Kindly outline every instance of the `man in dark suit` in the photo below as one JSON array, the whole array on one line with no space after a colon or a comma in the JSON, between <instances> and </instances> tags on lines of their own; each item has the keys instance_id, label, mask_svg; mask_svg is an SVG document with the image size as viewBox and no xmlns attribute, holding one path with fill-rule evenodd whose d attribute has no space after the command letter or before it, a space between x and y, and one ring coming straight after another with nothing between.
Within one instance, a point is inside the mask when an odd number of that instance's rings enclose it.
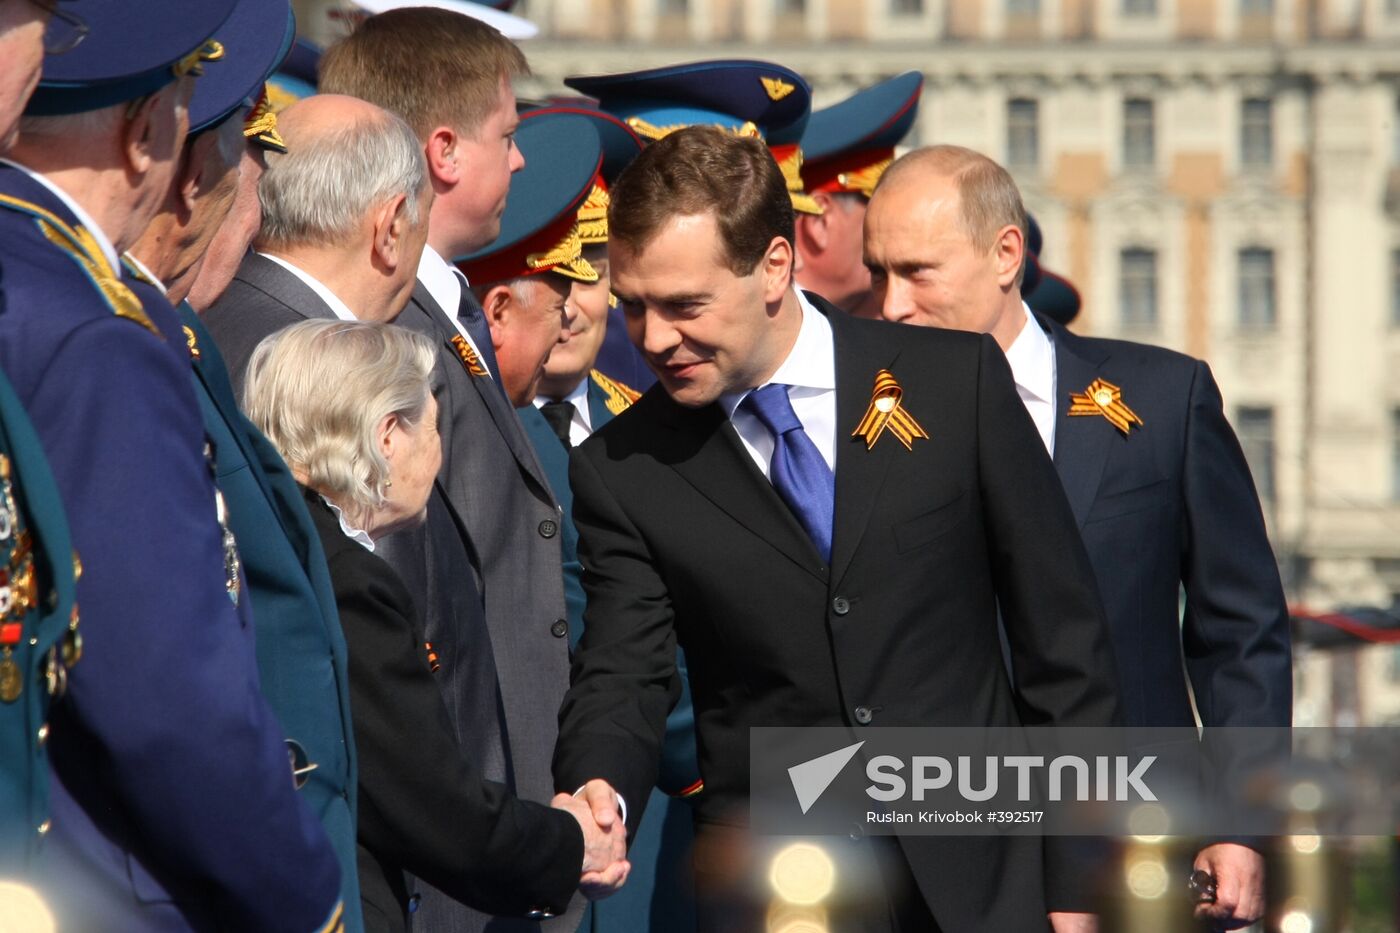
<instances>
[{"instance_id":1,"label":"man in dark suit","mask_svg":"<svg viewBox=\"0 0 1400 933\"><path fill-rule=\"evenodd\" d=\"M1025 454L1035 435L991 340L856 320L791 288L793 212L778 167L758 141L692 126L651 145L620 178L609 215L612 287L660 384L575 451L571 473L588 605L554 762L560 790L585 785L597 808L607 811L619 791L631 824L654 781L665 716L676 697L675 648L680 643L688 658L705 792L697 799L697 850L743 821L748 794L749 726L1112 724L1119 718L1112 660L1091 571L1048 457ZM841 929L1040 931L1047 926L1040 839L910 837L859 842L882 867L873 902L843 918ZM735 859L696 864L702 929L750 928L762 923L762 902L723 876ZM1027 676L1015 696L1003 671L995 622L1000 601L1013 658Z\"/></svg>"},{"instance_id":2,"label":"man in dark suit","mask_svg":"<svg viewBox=\"0 0 1400 933\"><path fill-rule=\"evenodd\" d=\"M463 666L439 680L461 744L485 763L487 776L508 783L521 798L547 803L554 793L548 765L557 733L557 712L568 681L568 624L563 590L559 506L501 382L490 325L466 277L452 263L492 245L500 233L512 176L526 164L513 139L518 122L510 81L529 72L523 53L497 32L473 19L447 10L412 8L375 15L326 52L320 67L320 90L369 100L403 117L419 136L436 193L429 233L412 296L397 324L432 337L440 349L435 385L445 455L438 483L475 558L486 631L459 615L452 633L465 658L490 659L486 682ZM478 930L537 929L539 925L468 912L428 888L414 923L432 933ZM426 551L394 544L388 558L402 576L441 577ZM576 929L585 904L579 897L554 927ZM476 698L498 694L500 701L483 704Z\"/></svg>"},{"instance_id":3,"label":"man in dark suit","mask_svg":"<svg viewBox=\"0 0 1400 933\"><path fill-rule=\"evenodd\" d=\"M1193 726L1192 695L1203 726L1287 726L1291 719L1291 655L1285 599L1257 497L1241 449L1223 414L1221 396L1205 363L1157 347L1076 336L1048 319L1033 316L1020 297L1027 224L1015 184L1002 168L977 152L941 145L907 155L887 171L871 203L865 226L865 255L887 319L990 334L1006 354L1022 401L1053 458L1089 554L1109 619L1128 726ZM1217 876L1217 902L1197 908L1198 916L1239 926L1263 915L1263 858L1245 845L1223 842L1204 847L1194 865ZM1179 610L1179 591L1186 593L1184 617ZM980 227L966 218L988 218Z\"/></svg>"},{"instance_id":4,"label":"man in dark suit","mask_svg":"<svg viewBox=\"0 0 1400 933\"><path fill-rule=\"evenodd\" d=\"M432 190L413 133L397 117L370 103L345 96L324 94L298 102L279 114L279 129L290 151L267 154L267 166L258 182L262 216L255 252L248 253L229 287L202 315L226 360L236 391L241 395L246 364L257 344L270 333L307 318L335 318L376 322L393 321L407 301L426 236Z\"/></svg>"}]
</instances>

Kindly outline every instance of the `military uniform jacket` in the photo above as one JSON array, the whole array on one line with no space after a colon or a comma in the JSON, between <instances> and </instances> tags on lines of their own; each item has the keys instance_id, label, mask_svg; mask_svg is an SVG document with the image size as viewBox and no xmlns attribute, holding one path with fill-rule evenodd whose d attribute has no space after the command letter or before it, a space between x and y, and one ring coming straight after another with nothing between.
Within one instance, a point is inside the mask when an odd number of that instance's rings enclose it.
<instances>
[{"instance_id":1,"label":"military uniform jacket","mask_svg":"<svg viewBox=\"0 0 1400 933\"><path fill-rule=\"evenodd\" d=\"M229 507L229 524L236 537L251 600L262 690L289 738L300 744L314 768L298 793L323 823L340 860L347 933L360 930L359 895L355 856L355 753L351 723L346 648L324 553L297 483L276 449L239 410L220 351L190 305L183 303L177 307L193 357L196 392L214 452L216 481Z\"/></svg>"},{"instance_id":2,"label":"military uniform jacket","mask_svg":"<svg viewBox=\"0 0 1400 933\"><path fill-rule=\"evenodd\" d=\"M0 614L0 877L26 876L49 825L49 784L46 739L50 700L67 685L59 647L78 620L74 601L75 563L66 517L40 442L7 379L0 373L0 566L7 574L0 588L4 609ZM0 290L0 309L5 296Z\"/></svg>"},{"instance_id":3,"label":"military uniform jacket","mask_svg":"<svg viewBox=\"0 0 1400 933\"><path fill-rule=\"evenodd\" d=\"M6 307L0 318L0 362L38 431L69 514L74 544L85 562L76 595L84 615L85 655L69 676L67 695L53 709L50 740L53 828L46 839L42 878L53 883L48 898L62 929L142 930L243 929L306 931L339 925L339 868L322 826L293 790L282 729L260 694L245 585L223 533L184 337L169 303L141 307L119 281L120 273L95 245L69 238L77 219L57 196L16 168L0 166L0 194L35 204L38 210L0 208L0 240L6 244Z\"/></svg>"},{"instance_id":4,"label":"military uniform jacket","mask_svg":"<svg viewBox=\"0 0 1400 933\"><path fill-rule=\"evenodd\" d=\"M571 789L590 778L606 778L630 801L642 799L655 778L666 713L676 697L675 647L681 644L688 658L705 792L697 800L697 850L708 825L742 820L747 812L750 726L905 726L1114 725L1119 721L1116 672L1089 564L1055 472L1014 389L1004 356L990 337L852 319L817 298L834 331L836 370L835 510L832 561L827 567L796 519L753 462L718 404L687 410L658 387L575 451L570 473L588 603L554 763L557 787ZM945 930L1043 932L1046 923L1040 839L1002 837L903 837L898 840L929 909ZM876 373L889 369L904 389L903 406L931 436L908 448L886 435L870 447L852 433L870 406ZM1014 697L1001 660L997 620L999 602L1021 686Z\"/></svg>"}]
</instances>

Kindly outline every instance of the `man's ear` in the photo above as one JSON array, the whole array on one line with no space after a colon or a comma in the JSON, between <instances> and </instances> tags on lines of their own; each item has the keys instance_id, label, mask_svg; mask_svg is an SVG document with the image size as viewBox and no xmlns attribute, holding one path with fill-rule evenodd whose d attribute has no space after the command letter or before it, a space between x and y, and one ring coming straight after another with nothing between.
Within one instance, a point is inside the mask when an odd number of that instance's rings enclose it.
<instances>
[{"instance_id":1,"label":"man's ear","mask_svg":"<svg viewBox=\"0 0 1400 933\"><path fill-rule=\"evenodd\" d=\"M795 253L791 242L782 236L773 238L760 264L760 273L764 276L763 287L763 295L765 303L770 304L780 301L791 284L794 269Z\"/></svg>"},{"instance_id":2,"label":"man's ear","mask_svg":"<svg viewBox=\"0 0 1400 933\"><path fill-rule=\"evenodd\" d=\"M447 126L438 126L428 135L425 145L425 155L430 174L435 184L435 190L443 187L450 188L462 181L465 166L461 162L462 155L461 148L462 139L458 132Z\"/></svg>"},{"instance_id":3,"label":"man's ear","mask_svg":"<svg viewBox=\"0 0 1400 933\"><path fill-rule=\"evenodd\" d=\"M492 286L481 299L481 304L492 335L493 348L498 349L503 345L505 333L514 309L515 300L513 290L505 283Z\"/></svg>"},{"instance_id":4,"label":"man's ear","mask_svg":"<svg viewBox=\"0 0 1400 933\"><path fill-rule=\"evenodd\" d=\"M1021 229L1014 224L1004 226L998 233L993 249L996 272L999 285L1004 289L1009 289L1015 281L1025 259L1025 239Z\"/></svg>"},{"instance_id":5,"label":"man's ear","mask_svg":"<svg viewBox=\"0 0 1400 933\"><path fill-rule=\"evenodd\" d=\"M824 252L828 247L830 240L830 233L828 219L830 212L838 207L828 192L815 192L809 196L822 210L821 214L798 213L795 217L799 251Z\"/></svg>"},{"instance_id":6,"label":"man's ear","mask_svg":"<svg viewBox=\"0 0 1400 933\"><path fill-rule=\"evenodd\" d=\"M127 166L136 175L146 175L155 161L153 146L156 133L155 120L156 106L168 106L162 90L128 105L127 116L123 124L122 147Z\"/></svg>"},{"instance_id":7,"label":"man's ear","mask_svg":"<svg viewBox=\"0 0 1400 933\"><path fill-rule=\"evenodd\" d=\"M380 263L388 270L395 270L402 261L404 239L409 225L406 213L407 198L403 195L398 195L381 204L373 213L374 225L372 247L375 255Z\"/></svg>"},{"instance_id":8,"label":"man's ear","mask_svg":"<svg viewBox=\"0 0 1400 933\"><path fill-rule=\"evenodd\" d=\"M211 159L218 147L218 130L212 130L200 134L187 142L182 152L181 163L173 189L186 219L193 213L199 196L204 189L205 184L214 180L205 178L211 167Z\"/></svg>"}]
</instances>

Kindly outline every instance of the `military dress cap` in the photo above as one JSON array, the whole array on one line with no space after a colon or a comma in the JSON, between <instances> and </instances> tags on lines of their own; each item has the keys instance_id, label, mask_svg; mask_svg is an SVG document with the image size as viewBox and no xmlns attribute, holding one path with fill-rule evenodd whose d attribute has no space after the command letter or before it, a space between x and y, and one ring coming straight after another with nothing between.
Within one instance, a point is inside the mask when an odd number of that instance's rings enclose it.
<instances>
[{"instance_id":1,"label":"military dress cap","mask_svg":"<svg viewBox=\"0 0 1400 933\"><path fill-rule=\"evenodd\" d=\"M603 149L592 120L573 114L527 112L521 119L515 138L526 164L512 179L498 239L489 246L456 260L458 266L473 284L482 285L548 272L589 283L597 281L597 271L582 257L577 212L591 191L602 164Z\"/></svg>"},{"instance_id":2,"label":"military dress cap","mask_svg":"<svg viewBox=\"0 0 1400 933\"><path fill-rule=\"evenodd\" d=\"M232 14L214 33L214 39L222 46L223 54L218 67L209 69L196 85L189 107L190 136L216 125L249 103L264 104L265 82L287 57L295 38L296 22L289 0L239 0ZM275 122L269 129L275 135Z\"/></svg>"},{"instance_id":3,"label":"military dress cap","mask_svg":"<svg viewBox=\"0 0 1400 933\"><path fill-rule=\"evenodd\" d=\"M807 124L801 140L804 156L802 175L809 192L821 191L859 193L869 197L884 170L894 158L895 148L907 134L915 120L923 84L923 75L917 71L909 71L857 92L842 102L814 112Z\"/></svg>"},{"instance_id":4,"label":"military dress cap","mask_svg":"<svg viewBox=\"0 0 1400 933\"><path fill-rule=\"evenodd\" d=\"M607 212L610 205L609 186L641 151L644 145L640 137L619 118L594 106L588 101L557 101L529 112L535 118L548 114L569 114L590 120L600 139L603 153L601 166L589 193L577 212L579 237L583 245L607 243L608 237Z\"/></svg>"},{"instance_id":5,"label":"military dress cap","mask_svg":"<svg viewBox=\"0 0 1400 933\"><path fill-rule=\"evenodd\" d=\"M204 73L204 63L219 60L223 51L213 38L235 6L235 0L183 0L174 9L168 0L74 0L63 8L88 26L83 42L61 54L46 56L39 85L28 102L25 113L32 116L63 115L97 110L152 94L183 75Z\"/></svg>"},{"instance_id":6,"label":"military dress cap","mask_svg":"<svg viewBox=\"0 0 1400 933\"><path fill-rule=\"evenodd\" d=\"M1032 310L1066 326L1077 316L1081 306L1081 299L1078 291L1072 283L1041 265L1039 255L1043 248L1043 236L1040 226L1033 216L1027 215L1028 227L1025 268L1021 289L1023 298Z\"/></svg>"},{"instance_id":7,"label":"military dress cap","mask_svg":"<svg viewBox=\"0 0 1400 933\"><path fill-rule=\"evenodd\" d=\"M323 50L320 46L304 38L295 39L287 56L280 66L267 80L267 95L270 108L275 112L279 112L297 101L316 94L318 89L318 69Z\"/></svg>"},{"instance_id":8,"label":"military dress cap","mask_svg":"<svg viewBox=\"0 0 1400 933\"><path fill-rule=\"evenodd\" d=\"M621 74L597 76L570 76L564 84L598 100L601 108L617 115L647 141L654 141L677 129L693 125L715 125L738 134L756 136L768 143L782 171L796 210L820 214L820 209L805 195L800 172L802 154L799 142L811 113L811 88L797 72L775 63L752 60L709 60Z\"/></svg>"}]
</instances>

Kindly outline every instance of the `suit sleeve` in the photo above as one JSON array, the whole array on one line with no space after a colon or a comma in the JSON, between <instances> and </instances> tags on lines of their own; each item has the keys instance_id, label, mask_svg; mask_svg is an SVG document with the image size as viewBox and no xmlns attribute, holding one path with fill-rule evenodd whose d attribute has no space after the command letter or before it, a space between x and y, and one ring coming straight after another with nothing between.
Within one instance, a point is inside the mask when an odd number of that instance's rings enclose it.
<instances>
[{"instance_id":1,"label":"suit sleeve","mask_svg":"<svg viewBox=\"0 0 1400 933\"><path fill-rule=\"evenodd\" d=\"M578 884L583 862L583 836L574 818L566 812L514 797L505 785L484 780L460 751L415 625L410 597L390 567L367 553L333 556L331 566L340 615L348 643L352 711L359 762L359 840L367 849L464 903L488 913L519 916L542 906L562 914Z\"/></svg>"},{"instance_id":2,"label":"suit sleeve","mask_svg":"<svg viewBox=\"0 0 1400 933\"><path fill-rule=\"evenodd\" d=\"M1105 618L1093 571L1057 473L1031 420L1017 394L1005 356L990 337L982 337L978 393L979 468L999 604L1015 669L1022 723L1031 726L1115 726L1121 723L1117 676ZM1094 907L1093 882L1102 854L1097 843L1077 836L1044 838L1044 878L1047 910L1087 912Z\"/></svg>"},{"instance_id":3,"label":"suit sleeve","mask_svg":"<svg viewBox=\"0 0 1400 933\"><path fill-rule=\"evenodd\" d=\"M574 451L570 474L587 602L585 629L573 662L571 684L560 711L560 734L552 764L557 789L572 792L591 778L604 778L628 801L628 822L634 831L657 775L667 715L680 695L673 613L666 584L658 573L642 535L631 523L591 459L604 449L591 442Z\"/></svg>"},{"instance_id":4,"label":"suit sleeve","mask_svg":"<svg viewBox=\"0 0 1400 933\"><path fill-rule=\"evenodd\" d=\"M1225 418L1220 393L1206 364L1197 362L1186 433L1184 473L1188 539L1181 573L1187 596L1182 633L1186 663L1202 722L1208 726L1290 726L1292 707L1292 670L1287 608L1276 563L1268 538L1256 490L1240 445Z\"/></svg>"},{"instance_id":5,"label":"suit sleeve","mask_svg":"<svg viewBox=\"0 0 1400 933\"><path fill-rule=\"evenodd\" d=\"M339 869L324 829L295 793L281 728L261 695L248 617L229 598L212 475L204 455L204 432L187 362L144 330L113 316L75 330L54 357L31 402L64 497L84 570L78 592L83 615L84 657L72 668L65 708L81 723L83 753L105 763L100 782L126 808L155 870L207 886L216 912L234 928L300 932L321 928L339 901Z\"/></svg>"}]
</instances>

